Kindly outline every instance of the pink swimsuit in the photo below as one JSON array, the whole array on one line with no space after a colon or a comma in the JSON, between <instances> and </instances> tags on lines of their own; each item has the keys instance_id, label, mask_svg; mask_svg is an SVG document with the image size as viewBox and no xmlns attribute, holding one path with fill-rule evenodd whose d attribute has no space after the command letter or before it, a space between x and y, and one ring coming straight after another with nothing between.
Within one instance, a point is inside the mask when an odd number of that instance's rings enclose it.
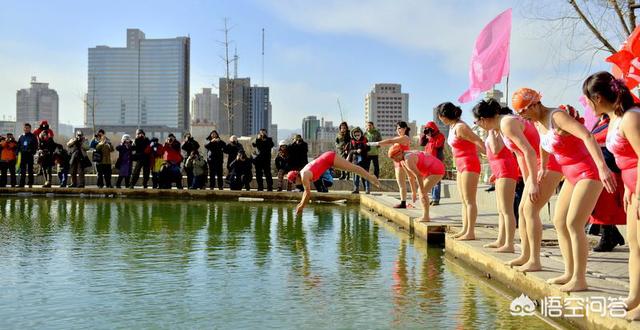
<instances>
[{"instance_id":1,"label":"pink swimsuit","mask_svg":"<svg viewBox=\"0 0 640 330\"><path fill-rule=\"evenodd\" d=\"M327 170L333 166L336 155L336 151L327 151L319 156L314 160L307 164L301 171L308 170L313 174L312 182L318 181L323 174Z\"/></svg>"},{"instance_id":2,"label":"pink swimsuit","mask_svg":"<svg viewBox=\"0 0 640 330\"><path fill-rule=\"evenodd\" d=\"M451 146L457 169L460 173L469 172L480 173L481 168L476 146L473 142L455 136L455 127L459 124L463 124L460 122L451 127L447 140L448 144Z\"/></svg>"},{"instance_id":3,"label":"pink swimsuit","mask_svg":"<svg viewBox=\"0 0 640 330\"><path fill-rule=\"evenodd\" d=\"M547 127L547 133L540 137L542 148L552 156L553 156L561 167L563 174L571 184L575 185L579 181L585 179L595 180L600 181L597 167L593 159L589 153L583 141L571 134L559 135L553 126L551 117L554 112L563 110L553 110L549 115L550 127Z\"/></svg>"},{"instance_id":4,"label":"pink swimsuit","mask_svg":"<svg viewBox=\"0 0 640 330\"><path fill-rule=\"evenodd\" d=\"M616 165L620 168L623 182L626 188L635 194L635 192L637 181L637 170L638 156L627 139L619 134L619 127L620 123L623 118L618 118L613 122L611 122L607 133L606 144L607 149L612 152L615 157ZM640 112L640 109L635 108L626 111Z\"/></svg>"},{"instance_id":5,"label":"pink swimsuit","mask_svg":"<svg viewBox=\"0 0 640 330\"><path fill-rule=\"evenodd\" d=\"M492 172L496 179L504 178L508 178L512 179L517 180L519 176L518 167L516 159L512 152L505 146L502 147L500 151L496 154L494 154L489 145L488 141L489 140L485 141L486 152Z\"/></svg>"},{"instance_id":6,"label":"pink swimsuit","mask_svg":"<svg viewBox=\"0 0 640 330\"><path fill-rule=\"evenodd\" d=\"M539 168L541 163L540 150L540 138L539 134L534 125L530 122L520 117L514 116L518 120L524 125L524 129L523 133L525 137L534 150L536 154L537 161L537 165ZM508 138L502 135L503 142L508 149L522 157L524 157L523 152L519 149L515 143ZM547 167L548 171L562 172L561 166L557 163L554 157L549 157ZM524 179L524 168L520 168L523 177ZM536 176L536 173L532 174Z\"/></svg>"},{"instance_id":7,"label":"pink swimsuit","mask_svg":"<svg viewBox=\"0 0 640 330\"><path fill-rule=\"evenodd\" d=\"M433 156L425 152L414 152L417 154L418 158L416 167L422 176L427 177L431 175L445 175L445 168L444 164L440 160ZM405 156L410 154L413 152L407 152Z\"/></svg>"}]
</instances>

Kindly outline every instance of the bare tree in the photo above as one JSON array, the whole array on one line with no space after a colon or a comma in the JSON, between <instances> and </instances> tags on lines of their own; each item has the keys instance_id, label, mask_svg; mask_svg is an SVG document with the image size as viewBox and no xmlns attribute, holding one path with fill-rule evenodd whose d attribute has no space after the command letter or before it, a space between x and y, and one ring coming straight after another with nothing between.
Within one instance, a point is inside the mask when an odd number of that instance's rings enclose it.
<instances>
[{"instance_id":1,"label":"bare tree","mask_svg":"<svg viewBox=\"0 0 640 330\"><path fill-rule=\"evenodd\" d=\"M225 95L226 96L222 101L223 108L227 115L228 134L232 136L232 132L234 123L234 109L240 103L235 100L234 94L235 88L235 80L232 80L230 76L230 64L238 60L236 55L231 59L229 56L229 46L233 41L229 41L229 32L231 29L228 25L228 19L224 18L224 28L220 31L224 33L224 41L218 41L224 48L224 55L220 56L225 65L225 81L224 86L219 86L220 92L221 95L224 89ZM236 75L237 73L237 66L236 68Z\"/></svg>"}]
</instances>

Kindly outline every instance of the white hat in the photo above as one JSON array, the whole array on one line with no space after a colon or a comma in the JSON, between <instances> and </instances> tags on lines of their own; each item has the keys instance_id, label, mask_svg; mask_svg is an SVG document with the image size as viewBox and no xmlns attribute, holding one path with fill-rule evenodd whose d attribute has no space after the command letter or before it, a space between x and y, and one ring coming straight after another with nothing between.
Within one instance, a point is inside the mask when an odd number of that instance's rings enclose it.
<instances>
[{"instance_id":1,"label":"white hat","mask_svg":"<svg viewBox=\"0 0 640 330\"><path fill-rule=\"evenodd\" d=\"M121 139L121 142L124 142L131 139L130 136L131 135L125 134L124 134Z\"/></svg>"},{"instance_id":2,"label":"white hat","mask_svg":"<svg viewBox=\"0 0 640 330\"><path fill-rule=\"evenodd\" d=\"M279 146L287 145L287 141L286 140L282 140L279 142Z\"/></svg>"}]
</instances>

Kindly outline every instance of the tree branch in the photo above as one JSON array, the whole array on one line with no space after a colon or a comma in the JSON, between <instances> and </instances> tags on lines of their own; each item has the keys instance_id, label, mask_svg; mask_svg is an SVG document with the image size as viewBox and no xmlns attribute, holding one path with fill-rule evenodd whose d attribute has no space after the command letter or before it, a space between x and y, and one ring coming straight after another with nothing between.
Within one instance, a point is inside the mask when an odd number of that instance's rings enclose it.
<instances>
[{"instance_id":1,"label":"tree branch","mask_svg":"<svg viewBox=\"0 0 640 330\"><path fill-rule=\"evenodd\" d=\"M636 21L635 10L638 6L635 4L635 0L628 0L629 21L629 23L631 30L635 30L636 26Z\"/></svg>"},{"instance_id":2,"label":"tree branch","mask_svg":"<svg viewBox=\"0 0 640 330\"><path fill-rule=\"evenodd\" d=\"M608 50L612 54L617 52L616 50L608 41L594 26L588 19L583 12L579 7L575 0L567 0L572 6L576 12L595 36Z\"/></svg>"},{"instance_id":3,"label":"tree branch","mask_svg":"<svg viewBox=\"0 0 640 330\"><path fill-rule=\"evenodd\" d=\"M617 0L609 0L615 11L625 32L628 37L631 33L629 28L627 25L622 12L618 4Z\"/></svg>"}]
</instances>

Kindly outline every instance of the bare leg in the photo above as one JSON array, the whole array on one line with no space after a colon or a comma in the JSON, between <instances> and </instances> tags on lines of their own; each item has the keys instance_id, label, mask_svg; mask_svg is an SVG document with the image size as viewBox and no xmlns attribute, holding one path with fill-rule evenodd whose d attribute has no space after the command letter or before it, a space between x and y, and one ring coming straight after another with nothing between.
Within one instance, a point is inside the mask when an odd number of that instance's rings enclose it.
<instances>
[{"instance_id":1,"label":"bare leg","mask_svg":"<svg viewBox=\"0 0 640 330\"><path fill-rule=\"evenodd\" d=\"M430 175L424 179L425 190L425 194L420 198L424 199L423 204L423 216L421 222L430 222L429 209L429 203L428 192L442 179L443 175Z\"/></svg>"},{"instance_id":2,"label":"bare leg","mask_svg":"<svg viewBox=\"0 0 640 330\"><path fill-rule=\"evenodd\" d=\"M518 232L520 237L521 247L521 252L519 257L510 261L505 264L512 266L520 266L524 264L528 260L530 252L529 251L529 243L527 237L527 222L524 211L525 204L528 199L528 188L526 185L523 190L523 195L521 201L519 205L519 228Z\"/></svg>"},{"instance_id":3,"label":"bare leg","mask_svg":"<svg viewBox=\"0 0 640 330\"><path fill-rule=\"evenodd\" d=\"M640 227L638 223L639 220L633 212L627 212L627 239L629 243L629 248L630 252L629 257L629 266L630 286L629 295L625 302L629 311L627 314L627 318L633 320L640 320L640 250L639 233ZM628 209L634 209L638 202L634 194L631 199L632 201L632 205L628 205Z\"/></svg>"},{"instance_id":4,"label":"bare leg","mask_svg":"<svg viewBox=\"0 0 640 330\"><path fill-rule=\"evenodd\" d=\"M377 187L380 188L380 183L378 179L363 168L357 165L355 165L340 157L336 156L334 162L334 167L358 174L359 175L372 183ZM406 191L405 194L406 196Z\"/></svg>"},{"instance_id":5,"label":"bare leg","mask_svg":"<svg viewBox=\"0 0 640 330\"><path fill-rule=\"evenodd\" d=\"M401 202L402 201L406 201L407 190L406 187L406 174L402 168L398 167L399 168L395 168L395 175L399 189Z\"/></svg>"},{"instance_id":6,"label":"bare leg","mask_svg":"<svg viewBox=\"0 0 640 330\"><path fill-rule=\"evenodd\" d=\"M539 212L547 203L554 193L556 188L562 177L561 173L550 170L546 176L539 184L539 198L535 203L531 203L528 198L524 210L527 220L527 237L529 241L529 257L527 262L518 268L519 271L528 272L538 271L542 269L540 261L540 255L542 232L542 225Z\"/></svg>"},{"instance_id":7,"label":"bare leg","mask_svg":"<svg viewBox=\"0 0 640 330\"><path fill-rule=\"evenodd\" d=\"M463 189L464 194L463 195L466 206L467 216L467 231L457 239L461 240L475 240L475 225L477 217L477 207L476 200L477 188L479 177L479 173L469 172L462 173Z\"/></svg>"},{"instance_id":8,"label":"bare leg","mask_svg":"<svg viewBox=\"0 0 640 330\"><path fill-rule=\"evenodd\" d=\"M516 180L505 178L496 180L496 189L498 200L498 209L501 215L502 225L504 237L503 244L499 246L496 252L505 252L510 253L514 252L515 221L515 214L513 208L513 203L515 198Z\"/></svg>"},{"instance_id":9,"label":"bare leg","mask_svg":"<svg viewBox=\"0 0 640 330\"><path fill-rule=\"evenodd\" d=\"M571 198L571 202L567 216L567 224L568 230L571 240L571 244L573 269L573 273L569 282L559 288L561 291L570 292L587 290L586 272L588 255L588 245L586 235L584 228L595 206L603 187L602 182L594 180L581 180L576 185Z\"/></svg>"},{"instance_id":10,"label":"bare leg","mask_svg":"<svg viewBox=\"0 0 640 330\"><path fill-rule=\"evenodd\" d=\"M560 250L562 255L565 268L564 273L560 276L549 279L546 283L565 285L570 280L573 273L574 266L572 256L571 258L572 252L571 240L568 229L567 222L567 216L569 209L574 188L574 186L569 182L565 180L556 202L553 218L553 222L557 233Z\"/></svg>"},{"instance_id":11,"label":"bare leg","mask_svg":"<svg viewBox=\"0 0 640 330\"><path fill-rule=\"evenodd\" d=\"M462 207L461 211L462 227L461 231L453 235L453 238L457 238L463 235L467 230L467 218L466 205L464 201L463 194L463 185L461 175L459 172L456 178L456 183L459 195L460 200Z\"/></svg>"}]
</instances>

